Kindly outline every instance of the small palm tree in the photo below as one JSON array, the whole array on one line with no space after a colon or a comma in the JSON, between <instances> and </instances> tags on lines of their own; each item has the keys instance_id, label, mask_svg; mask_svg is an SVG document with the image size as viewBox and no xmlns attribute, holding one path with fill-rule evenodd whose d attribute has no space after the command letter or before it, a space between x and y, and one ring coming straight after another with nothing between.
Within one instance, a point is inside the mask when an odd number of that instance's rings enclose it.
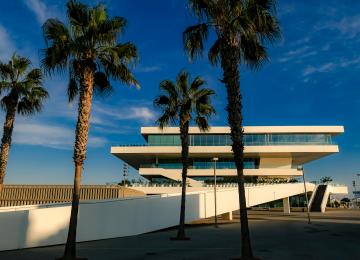
<instances>
[{"instance_id":1,"label":"small palm tree","mask_svg":"<svg viewBox=\"0 0 360 260\"><path fill-rule=\"evenodd\" d=\"M329 176L325 176L321 178L320 181L321 183L326 184L327 184L333 181L333 179Z\"/></svg>"},{"instance_id":2,"label":"small palm tree","mask_svg":"<svg viewBox=\"0 0 360 260\"><path fill-rule=\"evenodd\" d=\"M42 86L43 75L40 69L36 68L31 69L31 61L28 59L14 54L8 63L4 63L0 62L0 93L4 95L1 100L1 107L6 113L3 130L3 136L1 141L0 162L0 191L1 191L4 180L10 148L12 140L12 136L16 114L25 115L31 115L42 110L44 100L48 97L48 93Z\"/></svg>"},{"instance_id":3,"label":"small palm tree","mask_svg":"<svg viewBox=\"0 0 360 260\"><path fill-rule=\"evenodd\" d=\"M42 67L50 74L56 71L69 70L69 82L67 90L69 102L78 97L78 117L76 126L73 158L75 166L74 186L70 222L67 240L63 259L76 259L76 235L80 190L80 184L83 166L86 155L86 149L88 141L89 127L89 121L93 94L108 92L112 90L110 79L117 80L127 85L133 85L138 87L138 83L128 67L137 60L137 49L131 42L121 43L117 42L119 36L126 26L126 20L121 17L109 17L104 5L100 4L93 8L74 0L69 0L66 6L68 21L67 25L56 19L49 19L43 24L43 29L46 47L43 51Z\"/></svg>"},{"instance_id":4,"label":"small palm tree","mask_svg":"<svg viewBox=\"0 0 360 260\"><path fill-rule=\"evenodd\" d=\"M207 39L210 29L214 32L214 42L209 49L208 54L209 61L213 66L219 63L223 71L223 77L222 81L226 87L228 103L226 110L228 111L228 122L231 129L232 147L235 162L237 170L239 195L242 243L242 259L253 259L253 255L251 247L247 215L244 183L243 166L243 148L244 150L243 133L242 98L240 88L240 76L239 65L244 64L253 69L258 69L268 58L264 44L267 42L272 42L280 36L280 31L277 19L274 14L275 7L274 0L189 0L190 8L198 19L199 23L193 26L187 27L183 34L183 41L185 49L191 59L201 55L204 49L204 43Z\"/></svg>"},{"instance_id":5,"label":"small palm tree","mask_svg":"<svg viewBox=\"0 0 360 260\"><path fill-rule=\"evenodd\" d=\"M154 105L162 111L162 114L157 121L161 129L171 124L180 126L180 135L182 150L181 154L182 170L182 190L180 216L179 227L176 239L181 240L187 239L185 236L185 211L186 185L187 172L189 164L189 126L191 121L194 120L200 130L205 131L209 129L208 119L215 111L211 103L211 96L215 93L211 90L203 87L205 81L198 77L197 77L190 83L189 75L186 71L182 71L178 75L175 83L169 80L165 80L160 83L160 90L165 93L154 100Z\"/></svg>"}]
</instances>

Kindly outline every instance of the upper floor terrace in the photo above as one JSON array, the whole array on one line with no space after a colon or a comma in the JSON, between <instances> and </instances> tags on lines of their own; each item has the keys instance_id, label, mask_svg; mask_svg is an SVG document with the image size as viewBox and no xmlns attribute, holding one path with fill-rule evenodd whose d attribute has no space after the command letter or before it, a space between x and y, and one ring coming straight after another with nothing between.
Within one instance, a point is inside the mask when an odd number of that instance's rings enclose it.
<instances>
[{"instance_id":1,"label":"upper floor terrace","mask_svg":"<svg viewBox=\"0 0 360 260\"><path fill-rule=\"evenodd\" d=\"M262 127L244 127L244 149L245 157L250 158L291 158L291 163L294 165L302 164L338 152L338 145L334 142L333 137L344 132L343 126L269 126ZM111 153L125 161L137 169L142 165L151 164L158 158L174 159L179 158L181 151L181 145L179 132L179 128L175 127L169 127L162 130L157 127L142 127L141 132L146 142L140 145L114 145L111 149ZM215 156L222 158L231 158L232 154L230 128L226 127L212 127L208 132L202 132L196 127L190 127L189 132L190 141L189 154L190 158L211 158Z\"/></svg>"}]
</instances>

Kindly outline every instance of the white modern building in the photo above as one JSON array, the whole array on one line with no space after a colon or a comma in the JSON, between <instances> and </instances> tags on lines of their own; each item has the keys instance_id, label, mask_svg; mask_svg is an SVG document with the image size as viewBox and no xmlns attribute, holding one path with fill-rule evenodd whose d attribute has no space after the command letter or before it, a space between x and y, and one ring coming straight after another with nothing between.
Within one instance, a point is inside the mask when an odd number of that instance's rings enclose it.
<instances>
[{"instance_id":1,"label":"white modern building","mask_svg":"<svg viewBox=\"0 0 360 260\"><path fill-rule=\"evenodd\" d=\"M329 155L339 152L339 147L334 141L334 137L344 132L344 126L249 126L244 128L244 152L245 156L244 167L244 176L252 176L278 178L289 178L303 175L301 171L297 171L297 166L302 165ZM144 145L124 145L111 147L111 153L138 170L140 175L150 180L154 178L165 178L177 181L181 181L181 173L182 165L180 161L181 148L179 131L178 127L169 127L162 130L157 127L141 127L141 133L145 141ZM194 187L203 184L197 180L214 175L214 165L213 158L218 158L216 169L217 176L235 176L236 172L231 145L230 127L212 127L208 132L202 132L196 127L190 127L189 131L190 137L190 146L189 150L190 164L188 172L188 184Z\"/></svg>"},{"instance_id":2,"label":"white modern building","mask_svg":"<svg viewBox=\"0 0 360 260\"><path fill-rule=\"evenodd\" d=\"M81 201L77 237L78 242L137 235L178 225L181 198L180 187L146 186L132 188L143 191L151 196L132 197L98 201ZM250 176L277 177L288 178L304 174L296 167L337 152L339 148L334 142L334 137L344 131L342 126L281 126L265 127L245 127L245 175ZM202 183L195 179L213 176L213 158L218 157L217 174L224 177L236 175L231 149L230 130L226 127L212 127L210 131L203 133L193 126L190 130L190 152L191 166L189 170L189 187L186 194L186 222L188 222L220 215L225 219L232 219L232 212L240 209L237 186L218 187L200 187ZM0 234L0 251L61 244L65 243L71 208L71 202L43 205L28 205L0 208L0 226L4 229ZM170 127L162 131L154 127L142 127L141 132L145 140L144 145L115 146L111 148L111 153L137 169L141 175L149 179L156 178L166 178L172 180L180 180L181 174L179 129ZM246 206L251 207L278 200L282 200L284 214L290 214L291 206L291 197L307 192L312 192L308 206L313 211L325 211L326 203L330 194L343 194L348 192L347 186L331 185L316 185L312 183L282 183L278 184L245 184Z\"/></svg>"}]
</instances>

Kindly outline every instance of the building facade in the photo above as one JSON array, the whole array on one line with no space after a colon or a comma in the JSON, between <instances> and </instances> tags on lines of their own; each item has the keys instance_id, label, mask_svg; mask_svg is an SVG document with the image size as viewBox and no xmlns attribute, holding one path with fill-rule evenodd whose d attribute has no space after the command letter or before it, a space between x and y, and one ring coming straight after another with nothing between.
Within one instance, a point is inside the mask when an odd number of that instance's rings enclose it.
<instances>
[{"instance_id":1,"label":"building facade","mask_svg":"<svg viewBox=\"0 0 360 260\"><path fill-rule=\"evenodd\" d=\"M302 175L302 171L298 171L296 167L321 158L339 152L339 147L334 141L334 137L344 132L344 126L250 126L244 128L244 176L251 176L277 178L288 178ZM181 173L182 165L180 160L181 146L179 128L175 127L169 127L162 130L157 127L141 127L141 133L145 140L144 145L124 145L111 147L111 153L138 170L140 175L148 179L159 178L165 178L177 181L181 180ZM203 133L196 127L190 127L189 132L190 136L188 182L191 186L199 186L199 179L214 176L214 158L218 158L216 165L216 175L225 177L236 176L236 169L231 146L230 127L211 127L209 131Z\"/></svg>"}]
</instances>

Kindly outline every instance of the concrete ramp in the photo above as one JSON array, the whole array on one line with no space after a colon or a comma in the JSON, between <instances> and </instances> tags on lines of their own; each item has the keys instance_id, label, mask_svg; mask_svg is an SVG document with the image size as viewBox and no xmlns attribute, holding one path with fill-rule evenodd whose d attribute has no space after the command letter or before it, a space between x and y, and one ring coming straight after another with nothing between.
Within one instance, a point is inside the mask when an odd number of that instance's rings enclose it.
<instances>
[{"instance_id":1,"label":"concrete ramp","mask_svg":"<svg viewBox=\"0 0 360 260\"><path fill-rule=\"evenodd\" d=\"M82 202L80 205L77 241L87 241L137 235L178 225L181 194L175 194L168 194L101 201ZM70 203L32 206L24 206L0 208L0 250L8 250L61 244L65 243L68 227L71 206ZM302 183L291 184L261 185L246 187L247 206L252 206L298 194L304 192ZM214 192L210 190L189 192L186 197L186 222L214 216ZM217 214L228 213L239 209L238 192L237 188L224 188L217 191ZM310 191L314 190L315 185L308 183L306 188Z\"/></svg>"},{"instance_id":2,"label":"concrete ramp","mask_svg":"<svg viewBox=\"0 0 360 260\"><path fill-rule=\"evenodd\" d=\"M326 206L328 199L331 194L348 194L348 190L347 186L336 185L328 184L322 184L316 186L312 195L310 199L309 204L310 211L315 212L325 212Z\"/></svg>"}]
</instances>

